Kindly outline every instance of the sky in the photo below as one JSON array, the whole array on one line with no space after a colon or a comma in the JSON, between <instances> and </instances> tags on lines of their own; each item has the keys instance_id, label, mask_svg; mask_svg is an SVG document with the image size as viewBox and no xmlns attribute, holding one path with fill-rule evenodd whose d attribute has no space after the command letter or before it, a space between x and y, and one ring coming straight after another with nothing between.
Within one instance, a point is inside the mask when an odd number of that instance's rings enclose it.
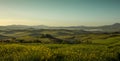
<instances>
[{"instance_id":1,"label":"sky","mask_svg":"<svg viewBox=\"0 0 120 61\"><path fill-rule=\"evenodd\" d=\"M93 26L106 25L116 23L120 23L120 0L0 0L0 25L40 25L57 26L78 26L82 25L87 26Z\"/></svg>"}]
</instances>

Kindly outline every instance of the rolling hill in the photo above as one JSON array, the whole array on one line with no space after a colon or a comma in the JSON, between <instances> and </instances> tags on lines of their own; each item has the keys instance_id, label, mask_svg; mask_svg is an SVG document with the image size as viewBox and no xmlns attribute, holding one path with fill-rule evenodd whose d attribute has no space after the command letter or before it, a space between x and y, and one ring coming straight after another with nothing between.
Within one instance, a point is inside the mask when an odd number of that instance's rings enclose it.
<instances>
[{"instance_id":1,"label":"rolling hill","mask_svg":"<svg viewBox=\"0 0 120 61\"><path fill-rule=\"evenodd\" d=\"M119 32L120 30L120 23L116 23L111 25L97 26L72 26L60 27L48 26L42 25L34 26L20 25L12 25L4 26L0 26L0 30L14 30L27 29L61 29L74 30L79 30L92 31L97 31L110 32Z\"/></svg>"}]
</instances>

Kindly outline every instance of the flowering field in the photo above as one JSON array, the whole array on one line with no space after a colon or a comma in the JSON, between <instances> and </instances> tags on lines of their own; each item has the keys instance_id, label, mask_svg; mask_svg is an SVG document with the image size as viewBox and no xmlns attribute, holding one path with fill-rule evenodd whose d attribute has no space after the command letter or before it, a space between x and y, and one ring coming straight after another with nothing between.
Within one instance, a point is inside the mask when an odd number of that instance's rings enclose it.
<instances>
[{"instance_id":1,"label":"flowering field","mask_svg":"<svg viewBox=\"0 0 120 61\"><path fill-rule=\"evenodd\" d=\"M35 44L37 43L29 44L14 44L16 43L10 44L4 44L6 43L2 44L1 42L0 47L0 61L120 61L120 43L115 44L111 45L106 45L108 44L104 45L100 44L99 45L93 44Z\"/></svg>"}]
</instances>

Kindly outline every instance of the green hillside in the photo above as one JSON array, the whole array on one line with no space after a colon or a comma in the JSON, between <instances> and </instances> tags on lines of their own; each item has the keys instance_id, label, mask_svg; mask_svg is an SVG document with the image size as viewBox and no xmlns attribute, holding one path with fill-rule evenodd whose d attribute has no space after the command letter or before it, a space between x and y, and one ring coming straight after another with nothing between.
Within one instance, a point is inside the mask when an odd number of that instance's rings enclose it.
<instances>
[{"instance_id":1,"label":"green hillside","mask_svg":"<svg viewBox=\"0 0 120 61\"><path fill-rule=\"evenodd\" d=\"M107 32L91 31L77 30L73 30L57 29L59 30L53 29L41 29L37 30L33 29L32 30L28 29L30 30L9 30L0 31L0 61L120 61L120 32Z\"/></svg>"}]
</instances>

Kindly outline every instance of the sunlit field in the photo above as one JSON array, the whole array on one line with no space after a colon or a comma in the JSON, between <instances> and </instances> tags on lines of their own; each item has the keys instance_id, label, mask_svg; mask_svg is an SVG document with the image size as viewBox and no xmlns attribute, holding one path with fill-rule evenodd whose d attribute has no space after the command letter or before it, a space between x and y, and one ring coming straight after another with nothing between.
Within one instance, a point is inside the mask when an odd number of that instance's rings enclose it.
<instances>
[{"instance_id":1,"label":"sunlit field","mask_svg":"<svg viewBox=\"0 0 120 61\"><path fill-rule=\"evenodd\" d=\"M120 33L118 32L94 32L84 31L78 30L80 31L74 30L38 30L13 30L11 31L1 31L0 34L1 34L0 37L0 61L120 61Z\"/></svg>"},{"instance_id":2,"label":"sunlit field","mask_svg":"<svg viewBox=\"0 0 120 61\"><path fill-rule=\"evenodd\" d=\"M120 61L120 41L119 43L111 45L105 44L106 45L97 44L99 45L95 44L40 44L36 43L28 44L30 43L24 44L19 44L21 43L17 44L13 43L14 44L8 44L4 43L0 44L0 61Z\"/></svg>"}]
</instances>

